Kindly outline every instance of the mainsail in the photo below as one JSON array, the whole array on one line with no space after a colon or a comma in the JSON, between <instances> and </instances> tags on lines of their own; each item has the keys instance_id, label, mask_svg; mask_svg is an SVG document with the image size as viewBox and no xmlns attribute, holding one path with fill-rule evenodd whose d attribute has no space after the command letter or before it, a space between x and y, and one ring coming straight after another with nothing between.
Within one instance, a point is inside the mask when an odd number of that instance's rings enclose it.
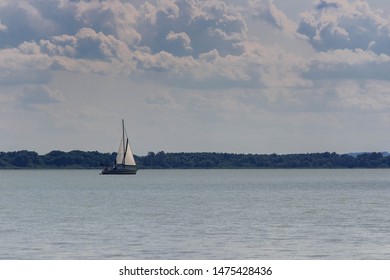
<instances>
[{"instance_id":1,"label":"mainsail","mask_svg":"<svg viewBox=\"0 0 390 280\"><path fill-rule=\"evenodd\" d=\"M127 135L126 136L126 144L125 141L125 135L124 122L122 119L122 130L123 128L122 138L120 142L116 159L116 164L129 165L136 165L134 157L129 143Z\"/></svg>"},{"instance_id":2,"label":"mainsail","mask_svg":"<svg viewBox=\"0 0 390 280\"><path fill-rule=\"evenodd\" d=\"M120 143L117 156L116 159L116 164L129 165L136 165L130 145L128 139L126 139L126 145L122 144L124 143L124 139L122 138L120 142Z\"/></svg>"}]
</instances>

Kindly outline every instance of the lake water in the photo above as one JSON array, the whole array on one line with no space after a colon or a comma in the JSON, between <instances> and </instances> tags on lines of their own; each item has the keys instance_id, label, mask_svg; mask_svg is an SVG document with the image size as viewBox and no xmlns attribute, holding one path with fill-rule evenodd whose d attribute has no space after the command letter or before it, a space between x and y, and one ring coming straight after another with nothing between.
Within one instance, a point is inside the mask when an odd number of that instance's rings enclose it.
<instances>
[{"instance_id":1,"label":"lake water","mask_svg":"<svg viewBox=\"0 0 390 280\"><path fill-rule=\"evenodd\" d=\"M140 170L136 176L98 176L99 170L0 170L0 259L7 259L390 259L390 170L355 170Z\"/></svg>"}]
</instances>

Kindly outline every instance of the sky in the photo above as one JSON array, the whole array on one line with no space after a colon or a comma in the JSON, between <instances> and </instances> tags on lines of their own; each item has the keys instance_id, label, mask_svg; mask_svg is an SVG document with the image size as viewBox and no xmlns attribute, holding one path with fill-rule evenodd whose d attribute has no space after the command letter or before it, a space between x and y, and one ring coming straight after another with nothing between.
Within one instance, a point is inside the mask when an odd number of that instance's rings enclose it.
<instances>
[{"instance_id":1,"label":"sky","mask_svg":"<svg viewBox=\"0 0 390 280\"><path fill-rule=\"evenodd\" d=\"M44 154L52 150L78 150L108 152L116 151L121 135L121 119L125 119L127 132L135 155L146 155L149 151L184 152L216 152L270 154L328 152L390 151L390 2L383 0L296 0L208 0L90 1L70 0L0 0L0 151L29 150Z\"/></svg>"}]
</instances>

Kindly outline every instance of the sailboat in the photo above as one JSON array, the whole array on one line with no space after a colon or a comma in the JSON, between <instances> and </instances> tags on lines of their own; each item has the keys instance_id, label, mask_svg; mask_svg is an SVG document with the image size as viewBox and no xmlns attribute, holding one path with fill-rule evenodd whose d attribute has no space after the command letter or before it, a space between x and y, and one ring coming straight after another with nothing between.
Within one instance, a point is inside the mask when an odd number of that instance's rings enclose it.
<instances>
[{"instance_id":1,"label":"sailboat","mask_svg":"<svg viewBox=\"0 0 390 280\"><path fill-rule=\"evenodd\" d=\"M107 175L121 175L136 174L137 170L136 162L135 161L125 129L123 118L122 120L122 136L119 147L118 152L114 164L111 166L105 167L100 174Z\"/></svg>"}]
</instances>

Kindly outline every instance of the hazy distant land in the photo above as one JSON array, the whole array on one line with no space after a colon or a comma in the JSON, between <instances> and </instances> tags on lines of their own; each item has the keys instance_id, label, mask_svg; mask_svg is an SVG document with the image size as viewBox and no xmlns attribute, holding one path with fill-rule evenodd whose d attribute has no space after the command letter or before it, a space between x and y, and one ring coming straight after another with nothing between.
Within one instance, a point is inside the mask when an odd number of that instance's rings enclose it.
<instances>
[{"instance_id":1,"label":"hazy distant land","mask_svg":"<svg viewBox=\"0 0 390 280\"><path fill-rule=\"evenodd\" d=\"M260 169L273 168L386 168L390 168L390 156L386 153L373 152L367 153L340 154L327 152L321 153L291 154L280 155L274 154L240 154L230 153L196 152L168 153L161 151L157 153L150 152L145 156L135 156L137 164L140 169L165 169L220 168L256 168ZM48 168L57 169L66 168L85 169L100 168L104 166L110 165L115 161L116 153L101 153L97 151L82 151L76 150L68 152L58 151L52 151L44 155L31 151L21 150L23 151L5 152L0 152L0 169L41 169Z\"/></svg>"}]
</instances>

